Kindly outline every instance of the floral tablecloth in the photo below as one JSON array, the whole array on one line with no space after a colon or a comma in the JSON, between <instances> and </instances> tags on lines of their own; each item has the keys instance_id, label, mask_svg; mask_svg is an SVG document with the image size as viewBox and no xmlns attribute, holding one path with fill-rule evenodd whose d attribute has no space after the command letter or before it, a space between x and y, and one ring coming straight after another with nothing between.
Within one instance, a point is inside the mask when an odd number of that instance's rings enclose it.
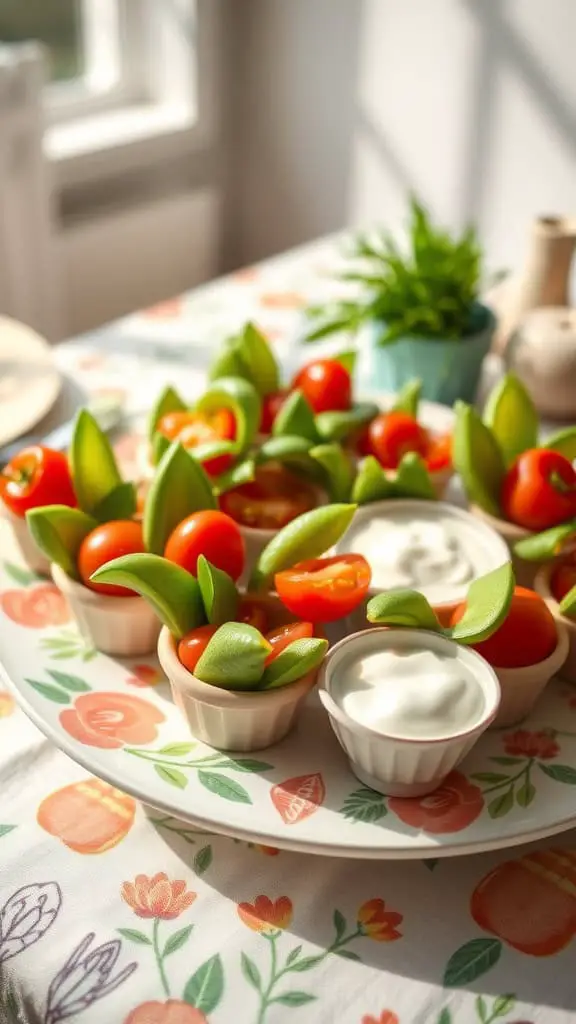
<instances>
[{"instance_id":1,"label":"floral tablecloth","mask_svg":"<svg viewBox=\"0 0 576 1024\"><path fill-rule=\"evenodd\" d=\"M534 847L481 856L421 862L358 862L291 854L206 833L142 807L130 797L97 780L54 748L17 708L7 691L0 693L0 1024L77 1024L307 1024L537 1024L562 1024L576 1019L576 978L573 938L576 932L576 855L573 833ZM88 394L115 394L135 413L143 410L165 380L193 393L219 340L250 317L268 334L288 372L298 363L303 304L341 292L330 276L341 260L336 240L329 240L240 273L60 347L56 356L66 379L63 395L47 427ZM42 594L21 589L11 550L4 545L0 557L13 567L14 587L0 595L1 614L18 614L25 628L36 630L57 613L58 598L47 584ZM470 794L455 784L418 805L418 824L432 833L456 832L466 824ZM510 753L547 760L551 737L519 730L509 740ZM135 688L154 686L159 679L145 668L132 679ZM130 437L119 446L126 461L134 455Z\"/></svg>"}]
</instances>

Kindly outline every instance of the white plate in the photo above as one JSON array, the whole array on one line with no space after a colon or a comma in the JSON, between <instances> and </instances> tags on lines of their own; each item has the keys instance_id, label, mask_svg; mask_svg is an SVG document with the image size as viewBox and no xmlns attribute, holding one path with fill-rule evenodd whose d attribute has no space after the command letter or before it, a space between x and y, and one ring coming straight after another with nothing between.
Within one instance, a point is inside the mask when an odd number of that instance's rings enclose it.
<instances>
[{"instance_id":1,"label":"white plate","mask_svg":"<svg viewBox=\"0 0 576 1024\"><path fill-rule=\"evenodd\" d=\"M305 709L296 731L278 746L236 762L193 741L165 683L136 687L134 664L85 651L72 625L63 622L62 600L51 584L19 579L2 563L0 570L0 643L4 678L27 714L56 745L85 768L146 804L207 829L262 844L311 853L345 857L406 859L473 853L517 844L558 833L576 824L576 691L561 682L551 683L533 716L518 730L487 733L446 788L422 800L401 801L387 800L362 786L352 775L315 694ZM77 730L80 722L91 723L92 734ZM138 664L156 665L155 660L139 658Z\"/></svg>"},{"instance_id":2,"label":"white plate","mask_svg":"<svg viewBox=\"0 0 576 1024\"><path fill-rule=\"evenodd\" d=\"M4 446L29 431L47 414L54 404L60 391L61 379L53 360L50 347L44 339L29 327L6 317L0 317L0 446Z\"/></svg>"}]
</instances>

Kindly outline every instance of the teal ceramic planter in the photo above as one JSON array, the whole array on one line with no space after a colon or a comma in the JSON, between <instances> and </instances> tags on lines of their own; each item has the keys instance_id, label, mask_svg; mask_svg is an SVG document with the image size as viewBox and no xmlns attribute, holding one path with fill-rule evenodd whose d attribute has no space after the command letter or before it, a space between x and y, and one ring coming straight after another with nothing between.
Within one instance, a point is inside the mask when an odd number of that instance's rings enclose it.
<instances>
[{"instance_id":1,"label":"teal ceramic planter","mask_svg":"<svg viewBox=\"0 0 576 1024\"><path fill-rule=\"evenodd\" d=\"M375 322L365 326L362 332L358 366L358 382L361 388L396 392L408 381L417 377L423 381L422 397L450 406L458 399L472 403L475 399L483 361L490 348L496 324L494 313L478 302L473 309L473 321L477 329L461 340L436 340L407 336L387 345L378 345L377 340L382 332L382 325Z\"/></svg>"}]
</instances>

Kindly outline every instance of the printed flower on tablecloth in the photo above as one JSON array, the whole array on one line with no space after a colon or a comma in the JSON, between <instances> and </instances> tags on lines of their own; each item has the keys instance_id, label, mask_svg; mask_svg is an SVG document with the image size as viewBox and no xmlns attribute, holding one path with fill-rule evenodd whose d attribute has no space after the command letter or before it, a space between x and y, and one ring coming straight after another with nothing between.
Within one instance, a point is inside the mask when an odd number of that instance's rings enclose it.
<instances>
[{"instance_id":1,"label":"printed flower on tablecloth","mask_svg":"<svg viewBox=\"0 0 576 1024\"><path fill-rule=\"evenodd\" d=\"M380 1017L377 1018L371 1015L366 1015L362 1017L361 1024L400 1024L398 1016L392 1011L386 1009L381 1012Z\"/></svg>"},{"instance_id":2,"label":"printed flower on tablecloth","mask_svg":"<svg viewBox=\"0 0 576 1024\"><path fill-rule=\"evenodd\" d=\"M81 1013L96 1001L108 995L126 981L137 968L137 962L131 962L114 975L115 967L122 951L122 943L115 938L91 949L96 934L92 932L85 936L73 951L64 965L54 977L49 987L44 1024L57 1024L66 1019Z\"/></svg>"},{"instance_id":3,"label":"printed flower on tablecloth","mask_svg":"<svg viewBox=\"0 0 576 1024\"><path fill-rule=\"evenodd\" d=\"M99 779L87 778L81 781L56 790L44 798L37 809L37 822L46 832L58 838L70 849L80 854L89 855L101 854L114 847L128 834L134 823L136 804L133 798Z\"/></svg>"},{"instance_id":4,"label":"printed flower on tablecloth","mask_svg":"<svg viewBox=\"0 0 576 1024\"><path fill-rule=\"evenodd\" d=\"M359 909L357 915L358 927L362 935L378 942L387 942L396 940L402 937L396 926L402 922L404 916L394 911L387 911L383 900L379 898L374 898L362 904Z\"/></svg>"},{"instance_id":5,"label":"printed flower on tablecloth","mask_svg":"<svg viewBox=\"0 0 576 1024\"><path fill-rule=\"evenodd\" d=\"M553 736L544 731L532 732L521 729L504 736L504 748L507 754L531 758L537 758L541 760L552 759L558 755L560 748Z\"/></svg>"},{"instance_id":6,"label":"printed flower on tablecloth","mask_svg":"<svg viewBox=\"0 0 576 1024\"><path fill-rule=\"evenodd\" d=\"M148 319L159 320L168 320L180 318L184 308L184 297L177 297L162 301L143 311L141 315Z\"/></svg>"},{"instance_id":7,"label":"printed flower on tablecloth","mask_svg":"<svg viewBox=\"0 0 576 1024\"><path fill-rule=\"evenodd\" d=\"M10 897L0 909L0 964L19 954L38 941L53 924L60 910L62 903L62 893L59 885L55 882L29 884L19 889Z\"/></svg>"},{"instance_id":8,"label":"printed flower on tablecloth","mask_svg":"<svg viewBox=\"0 0 576 1024\"><path fill-rule=\"evenodd\" d=\"M142 688L155 685L164 680L165 678L163 674L157 667L144 664L140 664L131 666L131 674L126 680L127 684Z\"/></svg>"},{"instance_id":9,"label":"printed flower on tablecloth","mask_svg":"<svg viewBox=\"0 0 576 1024\"><path fill-rule=\"evenodd\" d=\"M184 1001L171 999L163 1003L155 1001L149 1001L141 1004L129 1013L123 1024L209 1024L206 1015Z\"/></svg>"},{"instance_id":10,"label":"printed flower on tablecloth","mask_svg":"<svg viewBox=\"0 0 576 1024\"><path fill-rule=\"evenodd\" d=\"M305 305L306 301L304 296L299 293L293 291L279 292L264 292L259 297L259 304L265 308L274 309L298 309Z\"/></svg>"},{"instance_id":11,"label":"printed flower on tablecloth","mask_svg":"<svg viewBox=\"0 0 576 1024\"><path fill-rule=\"evenodd\" d=\"M401 821L410 826L421 829L432 834L441 834L457 832L466 828L476 820L483 810L484 800L481 789L469 782L463 774L454 770L449 774L440 787L430 794L419 798L389 798L388 807Z\"/></svg>"},{"instance_id":12,"label":"printed flower on tablecloth","mask_svg":"<svg viewBox=\"0 0 576 1024\"><path fill-rule=\"evenodd\" d=\"M245 902L239 904L237 910L240 918L244 924L254 931L267 935L273 934L278 930L284 930L290 926L293 915L293 906L289 897L283 896L274 901L264 895L258 895L253 904Z\"/></svg>"},{"instance_id":13,"label":"printed flower on tablecloth","mask_svg":"<svg viewBox=\"0 0 576 1024\"><path fill-rule=\"evenodd\" d=\"M0 607L7 617L19 625L37 629L49 626L63 625L71 620L70 611L65 599L56 586L47 583L25 589L13 589L4 591L0 596Z\"/></svg>"},{"instance_id":14,"label":"printed flower on tablecloth","mask_svg":"<svg viewBox=\"0 0 576 1024\"><path fill-rule=\"evenodd\" d=\"M12 696L7 691L0 691L0 719L5 718L11 715L15 709L16 705Z\"/></svg>"},{"instance_id":15,"label":"printed flower on tablecloth","mask_svg":"<svg viewBox=\"0 0 576 1024\"><path fill-rule=\"evenodd\" d=\"M146 933L130 928L120 928L119 933L128 940L141 945L151 946L159 972L164 994L170 996L170 988L165 967L166 958L181 948L188 940L192 931L192 925L186 926L172 933L168 939L161 944L159 938L159 929L160 921L170 921L179 917L192 906L197 897L196 893L188 889L185 880L170 880L165 872L160 872L151 877L143 874L137 875L133 882L127 880L121 885L120 895L123 900L139 918L154 920L151 938Z\"/></svg>"},{"instance_id":16,"label":"printed flower on tablecloth","mask_svg":"<svg viewBox=\"0 0 576 1024\"><path fill-rule=\"evenodd\" d=\"M60 713L60 723L65 730L78 741L86 745L110 749L117 749L128 743L143 744L151 742L157 737L157 725L164 721L165 715L152 704L136 696L114 692L95 692L82 694L75 699L73 709L68 709Z\"/></svg>"}]
</instances>

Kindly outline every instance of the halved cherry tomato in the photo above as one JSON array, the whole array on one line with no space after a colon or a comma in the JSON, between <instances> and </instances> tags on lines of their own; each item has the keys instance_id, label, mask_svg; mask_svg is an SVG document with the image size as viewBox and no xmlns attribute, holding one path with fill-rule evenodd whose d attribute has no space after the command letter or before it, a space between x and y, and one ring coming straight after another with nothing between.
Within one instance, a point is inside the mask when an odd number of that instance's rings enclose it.
<instances>
[{"instance_id":1,"label":"halved cherry tomato","mask_svg":"<svg viewBox=\"0 0 576 1024\"><path fill-rule=\"evenodd\" d=\"M404 455L409 452L415 452L425 458L428 452L429 442L427 431L418 423L416 419L407 413L401 412L390 412L381 414L373 419L368 428L368 442L370 453L375 456L384 469L396 469Z\"/></svg>"},{"instance_id":2,"label":"halved cherry tomato","mask_svg":"<svg viewBox=\"0 0 576 1024\"><path fill-rule=\"evenodd\" d=\"M425 456L425 460L427 468L431 473L438 472L447 468L452 465L452 435L431 436L430 439L428 449Z\"/></svg>"},{"instance_id":3,"label":"halved cherry tomato","mask_svg":"<svg viewBox=\"0 0 576 1024\"><path fill-rule=\"evenodd\" d=\"M231 410L223 408L210 413L201 413L189 411L168 413L159 421L158 430L170 440L178 439L184 447L191 450L204 445L223 440L234 440L236 433L236 420ZM226 471L233 462L233 456L226 454L203 460L202 464L209 475L216 476Z\"/></svg>"},{"instance_id":4,"label":"halved cherry tomato","mask_svg":"<svg viewBox=\"0 0 576 1024\"><path fill-rule=\"evenodd\" d=\"M16 515L22 517L30 509L51 504L61 504L73 507L77 506L67 458L65 454L41 445L36 445L24 449L9 462L0 475L0 497L8 508Z\"/></svg>"},{"instance_id":5,"label":"halved cherry tomato","mask_svg":"<svg viewBox=\"0 0 576 1024\"><path fill-rule=\"evenodd\" d=\"M275 575L275 586L281 601L291 612L303 620L313 622L329 622L348 615L362 602L370 586L371 572L368 562L360 555L347 554L305 561Z\"/></svg>"},{"instance_id":6,"label":"halved cherry tomato","mask_svg":"<svg viewBox=\"0 0 576 1024\"><path fill-rule=\"evenodd\" d=\"M223 494L220 499L220 507L238 523L248 527L263 529L279 529L303 513L315 507L318 503L318 496L313 486L279 464L269 463L257 469L255 478L252 482L233 489Z\"/></svg>"},{"instance_id":7,"label":"halved cherry tomato","mask_svg":"<svg viewBox=\"0 0 576 1024\"><path fill-rule=\"evenodd\" d=\"M248 624L257 629L264 634L268 625L268 616L265 602L257 596L247 595L241 599L237 617L237 621Z\"/></svg>"},{"instance_id":8,"label":"halved cherry tomato","mask_svg":"<svg viewBox=\"0 0 576 1024\"><path fill-rule=\"evenodd\" d=\"M292 388L301 390L315 413L334 410L343 411L350 408L352 397L352 388L350 375L343 365L335 360L329 359L319 359L306 364L296 375L292 384Z\"/></svg>"},{"instance_id":9,"label":"halved cherry tomato","mask_svg":"<svg viewBox=\"0 0 576 1024\"><path fill-rule=\"evenodd\" d=\"M270 393L263 397L261 420L259 429L261 434L270 434L274 421L284 402L288 396L289 392L284 389L279 391Z\"/></svg>"},{"instance_id":10,"label":"halved cherry tomato","mask_svg":"<svg viewBox=\"0 0 576 1024\"><path fill-rule=\"evenodd\" d=\"M243 571L245 559L245 544L237 523L227 515L217 510L203 510L194 513L185 519L174 529L167 542L164 553L166 558L180 565L192 574L196 576L198 556L202 554L215 566L229 574L236 581Z\"/></svg>"},{"instance_id":11,"label":"halved cherry tomato","mask_svg":"<svg viewBox=\"0 0 576 1024\"><path fill-rule=\"evenodd\" d=\"M271 662L290 644L296 640L312 637L314 633L314 627L312 622L297 621L277 628L267 633L266 638L272 646L272 649L265 659L265 666Z\"/></svg>"},{"instance_id":12,"label":"halved cherry tomato","mask_svg":"<svg viewBox=\"0 0 576 1024\"><path fill-rule=\"evenodd\" d=\"M204 625L191 631L182 638L178 644L178 657L181 663L189 672L194 673L196 666L208 643L219 627L215 625Z\"/></svg>"},{"instance_id":13,"label":"halved cherry tomato","mask_svg":"<svg viewBox=\"0 0 576 1024\"><path fill-rule=\"evenodd\" d=\"M566 595L576 584L576 555L572 554L554 568L551 576L550 583L552 593L556 601L560 603Z\"/></svg>"},{"instance_id":14,"label":"halved cherry tomato","mask_svg":"<svg viewBox=\"0 0 576 1024\"><path fill-rule=\"evenodd\" d=\"M516 586L514 592L510 609L506 618L502 624L490 638L471 646L495 668L517 668L535 664L544 660L553 652L557 644L557 633L554 618L544 600L532 590ZM464 602L456 607L451 616L451 626L462 618L466 606Z\"/></svg>"},{"instance_id":15,"label":"halved cherry tomato","mask_svg":"<svg viewBox=\"0 0 576 1024\"><path fill-rule=\"evenodd\" d=\"M506 519L529 530L540 531L559 524L566 520L576 516L576 473L571 463L565 456L550 449L530 449L519 455L505 476L501 492L501 504Z\"/></svg>"},{"instance_id":16,"label":"halved cherry tomato","mask_svg":"<svg viewBox=\"0 0 576 1024\"><path fill-rule=\"evenodd\" d=\"M77 562L79 574L84 584L91 589L100 593L118 597L126 597L135 596L135 592L125 587L104 583L91 582L90 577L99 568L111 560L126 554L145 552L141 523L121 520L101 524L85 537L80 547Z\"/></svg>"}]
</instances>

